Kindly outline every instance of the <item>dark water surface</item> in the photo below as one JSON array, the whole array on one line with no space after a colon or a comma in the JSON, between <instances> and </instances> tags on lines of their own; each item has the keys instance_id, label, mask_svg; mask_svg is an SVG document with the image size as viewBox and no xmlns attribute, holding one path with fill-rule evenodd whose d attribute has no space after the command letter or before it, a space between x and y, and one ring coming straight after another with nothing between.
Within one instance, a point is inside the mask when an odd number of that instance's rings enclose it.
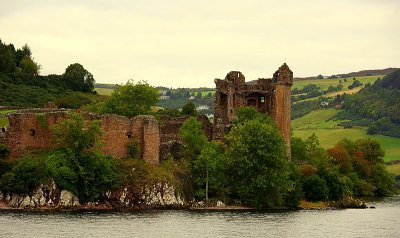
<instances>
[{"instance_id":1,"label":"dark water surface","mask_svg":"<svg viewBox=\"0 0 400 238\"><path fill-rule=\"evenodd\" d=\"M111 238L118 237L400 237L400 196L386 198L382 201L367 203L376 207L376 209L317 210L311 210L276 212L230 212L226 211L210 212L180 211L149 211L129 213L70 213L66 212L50 213L26 212L20 213L0 212L0 237L107 237Z\"/></svg>"}]
</instances>

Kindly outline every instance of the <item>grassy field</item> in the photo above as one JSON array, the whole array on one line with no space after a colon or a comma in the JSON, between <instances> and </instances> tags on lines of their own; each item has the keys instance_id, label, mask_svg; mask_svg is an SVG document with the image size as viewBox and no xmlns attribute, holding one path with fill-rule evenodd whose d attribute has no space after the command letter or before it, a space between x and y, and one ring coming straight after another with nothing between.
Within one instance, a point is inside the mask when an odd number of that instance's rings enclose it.
<instances>
[{"instance_id":1,"label":"grassy field","mask_svg":"<svg viewBox=\"0 0 400 238\"><path fill-rule=\"evenodd\" d=\"M320 87L321 90L326 90L330 86L336 86L339 84L339 80L341 80L343 85L343 90L348 90L348 86L352 84L353 81L352 77L348 77L346 82L344 82L344 78L328 79L317 79L299 80L295 80L292 89L296 88L300 89L309 84L315 84ZM357 80L364 84L369 83L373 84L372 83L376 81L377 78L381 78L385 75L381 75L379 76L372 76L356 77Z\"/></svg>"},{"instance_id":2,"label":"grassy field","mask_svg":"<svg viewBox=\"0 0 400 238\"><path fill-rule=\"evenodd\" d=\"M341 80L342 81L343 89L339 91L326 94L322 95L324 97L332 97L346 93L347 94L353 94L358 92L363 86L358 87L353 89L348 89L348 86L352 84L354 78L351 77L347 78L347 82L344 82L344 78L328 79L319 79L299 80L295 80L292 89L296 88L300 89L309 84L315 84L321 89L319 90L324 90L328 89L329 86L336 86L339 84L339 80ZM385 76L383 75L379 75L381 76L372 76L356 77L356 79L363 83L363 85L369 83L373 84L378 78L381 78ZM315 100L322 96L317 96L319 97L310 98L298 101L298 102L314 100Z\"/></svg>"},{"instance_id":3,"label":"grassy field","mask_svg":"<svg viewBox=\"0 0 400 238\"><path fill-rule=\"evenodd\" d=\"M115 89L107 88L95 88L95 90L99 95L110 96L114 90Z\"/></svg>"},{"instance_id":4,"label":"grassy field","mask_svg":"<svg viewBox=\"0 0 400 238\"><path fill-rule=\"evenodd\" d=\"M387 171L392 174L396 175L400 175L400 164L393 164L395 165L390 165L386 166Z\"/></svg>"},{"instance_id":5,"label":"grassy field","mask_svg":"<svg viewBox=\"0 0 400 238\"><path fill-rule=\"evenodd\" d=\"M385 151L385 161L400 160L400 138L397 138L379 135L367 135L366 128L351 128L347 129L337 126L340 121L331 119L340 111L335 109L320 109L310 113L301 118L296 119L292 121L293 132L295 136L305 139L314 133L318 136L321 146L325 148L331 148L339 141L345 138L356 140L362 138L369 138L374 139L380 143Z\"/></svg>"}]
</instances>

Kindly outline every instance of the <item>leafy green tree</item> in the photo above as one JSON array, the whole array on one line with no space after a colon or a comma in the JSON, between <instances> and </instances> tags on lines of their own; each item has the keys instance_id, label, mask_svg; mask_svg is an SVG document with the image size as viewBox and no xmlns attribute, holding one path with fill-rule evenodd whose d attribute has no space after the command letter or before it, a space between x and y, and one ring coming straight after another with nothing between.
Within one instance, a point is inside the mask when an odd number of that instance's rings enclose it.
<instances>
[{"instance_id":1,"label":"leafy green tree","mask_svg":"<svg viewBox=\"0 0 400 238\"><path fill-rule=\"evenodd\" d=\"M182 114L185 115L192 116L196 116L197 114L196 108L193 102L189 100L182 108Z\"/></svg>"},{"instance_id":2,"label":"leafy green tree","mask_svg":"<svg viewBox=\"0 0 400 238\"><path fill-rule=\"evenodd\" d=\"M311 154L307 153L307 144L305 141L298 137L292 137L291 140L291 160L296 163L299 163L310 162L310 155Z\"/></svg>"},{"instance_id":3,"label":"leafy green tree","mask_svg":"<svg viewBox=\"0 0 400 238\"><path fill-rule=\"evenodd\" d=\"M28 58L32 59L32 52L30 48L26 43L25 45L23 45L21 49L19 49L15 52L14 59L16 65L20 70L21 66L21 63L24 58Z\"/></svg>"},{"instance_id":4,"label":"leafy green tree","mask_svg":"<svg viewBox=\"0 0 400 238\"><path fill-rule=\"evenodd\" d=\"M303 184L303 189L305 196L306 199L310 201L323 201L327 199L328 199L329 193L329 189L326 183L326 181L319 176L317 175L313 175L306 178Z\"/></svg>"},{"instance_id":5,"label":"leafy green tree","mask_svg":"<svg viewBox=\"0 0 400 238\"><path fill-rule=\"evenodd\" d=\"M24 73L35 75L38 75L40 72L40 68L42 67L30 58L28 57L26 57L22 59L19 66L21 69L23 74Z\"/></svg>"},{"instance_id":6,"label":"leafy green tree","mask_svg":"<svg viewBox=\"0 0 400 238\"><path fill-rule=\"evenodd\" d=\"M187 119L181 127L179 131L179 135L180 135L184 142L184 145L182 151L184 159L185 158L192 160L198 157L205 146L207 142L207 137L206 137L202 128L202 125L196 118L192 117L188 119Z\"/></svg>"},{"instance_id":7,"label":"leafy green tree","mask_svg":"<svg viewBox=\"0 0 400 238\"><path fill-rule=\"evenodd\" d=\"M301 199L302 199L304 195L302 187L301 176L300 172L298 168L298 167L293 164L290 164L290 169L289 180L291 181L291 185L288 190L284 196L284 205L287 207L292 208L296 208L300 205Z\"/></svg>"},{"instance_id":8,"label":"leafy green tree","mask_svg":"<svg viewBox=\"0 0 400 238\"><path fill-rule=\"evenodd\" d=\"M264 115L259 114L255 119L249 120L244 119L239 116L239 120L243 123L236 123L230 132L226 137L227 144L226 157L226 169L230 185L233 193L245 204L260 207L269 207L282 205L284 196L290 187L289 174L287 159L285 152L285 147L283 139L275 124L270 120L264 119Z\"/></svg>"},{"instance_id":9,"label":"leafy green tree","mask_svg":"<svg viewBox=\"0 0 400 238\"><path fill-rule=\"evenodd\" d=\"M0 72L8 73L10 72L14 72L16 68L13 57L13 53L8 46L0 42Z\"/></svg>"},{"instance_id":10,"label":"leafy green tree","mask_svg":"<svg viewBox=\"0 0 400 238\"><path fill-rule=\"evenodd\" d=\"M210 188L216 193L220 183L219 183L218 179L219 179L218 173L221 172L221 168L219 168L219 164L223 155L223 150L220 144L218 144L215 142L207 142L201 152L201 153L198 157L193 160L192 165L193 169L192 169L196 182L197 186L197 190L196 195L199 197L205 197L205 200L208 201Z\"/></svg>"},{"instance_id":11,"label":"leafy green tree","mask_svg":"<svg viewBox=\"0 0 400 238\"><path fill-rule=\"evenodd\" d=\"M60 146L60 149L46 160L46 167L61 189L67 189L77 194L78 198L82 202L92 201L104 194L107 190L120 185L121 177L118 173L118 166L116 161L109 157L104 156L97 152L96 147L100 142L100 136L103 135L97 120L86 123L81 115L76 113L70 113L67 118L52 127L56 143Z\"/></svg>"},{"instance_id":12,"label":"leafy green tree","mask_svg":"<svg viewBox=\"0 0 400 238\"><path fill-rule=\"evenodd\" d=\"M132 117L139 115L147 114L151 114L151 107L155 105L158 101L159 94L157 90L153 87L149 85L145 82L139 82L135 84L132 82L128 81L125 85L117 87L114 91L111 96L106 99L103 103L96 105L94 109L89 109L99 113L103 113L123 115L125 116Z\"/></svg>"},{"instance_id":13,"label":"leafy green tree","mask_svg":"<svg viewBox=\"0 0 400 238\"><path fill-rule=\"evenodd\" d=\"M5 192L12 192L25 194L30 192L37 188L41 184L50 180L50 177L49 177L42 159L30 156L26 156L20 159L19 159L9 172L7 172L2 176L1 183L1 190Z\"/></svg>"},{"instance_id":14,"label":"leafy green tree","mask_svg":"<svg viewBox=\"0 0 400 238\"><path fill-rule=\"evenodd\" d=\"M94 83L95 81L92 74L84 68L81 64L77 63L76 63L69 65L66 69L64 74L63 75L63 79L69 84L70 88L76 91L92 92L94 89Z\"/></svg>"},{"instance_id":15,"label":"leafy green tree","mask_svg":"<svg viewBox=\"0 0 400 238\"><path fill-rule=\"evenodd\" d=\"M67 118L58 123L52 128L56 143L61 147L71 151L74 155L78 157L86 152L92 151L96 145L100 144L102 132L100 126L100 121L96 120L92 121L85 127L85 122L81 114L75 113L69 113Z\"/></svg>"}]
</instances>

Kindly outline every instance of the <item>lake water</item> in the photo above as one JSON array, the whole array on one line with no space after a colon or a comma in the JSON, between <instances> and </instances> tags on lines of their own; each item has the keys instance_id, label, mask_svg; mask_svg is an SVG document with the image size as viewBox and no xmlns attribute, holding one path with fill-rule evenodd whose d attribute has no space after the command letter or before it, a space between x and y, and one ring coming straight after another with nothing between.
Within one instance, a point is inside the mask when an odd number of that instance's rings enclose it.
<instances>
[{"instance_id":1,"label":"lake water","mask_svg":"<svg viewBox=\"0 0 400 238\"><path fill-rule=\"evenodd\" d=\"M386 198L380 202L367 203L376 207L376 209L315 210L288 211L282 212L259 212L237 211L233 212L223 211L212 212L196 211L174 211L170 210L158 211L146 211L127 213L75 213L67 212L49 213L27 212L0 212L0 237L107 237L111 238L118 237L246 237L400 237L400 196Z\"/></svg>"}]
</instances>

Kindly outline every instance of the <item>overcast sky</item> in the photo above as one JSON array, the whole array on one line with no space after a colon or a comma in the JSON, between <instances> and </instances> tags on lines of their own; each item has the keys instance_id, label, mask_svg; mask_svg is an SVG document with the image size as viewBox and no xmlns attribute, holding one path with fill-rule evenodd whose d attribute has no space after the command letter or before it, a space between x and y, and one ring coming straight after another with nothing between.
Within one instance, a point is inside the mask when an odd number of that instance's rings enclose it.
<instances>
[{"instance_id":1,"label":"overcast sky","mask_svg":"<svg viewBox=\"0 0 400 238\"><path fill-rule=\"evenodd\" d=\"M213 78L222 78L231 70L243 71L247 81L262 77L271 77L274 72L285 60L296 76L329 75L367 69L377 69L391 67L400 67L400 0L318 0L296 1L272 0L217 0L211 1L169 0L92 0L82 1L28 0L24 1L12 0L0 0L0 37L4 43L12 43L19 49L25 42L31 47L35 60L42 65L42 74L62 74L68 65L77 62L83 65L95 78L98 83L125 83L128 79L145 80L153 86L184 87L197 87L201 86L214 87Z\"/></svg>"}]
</instances>

